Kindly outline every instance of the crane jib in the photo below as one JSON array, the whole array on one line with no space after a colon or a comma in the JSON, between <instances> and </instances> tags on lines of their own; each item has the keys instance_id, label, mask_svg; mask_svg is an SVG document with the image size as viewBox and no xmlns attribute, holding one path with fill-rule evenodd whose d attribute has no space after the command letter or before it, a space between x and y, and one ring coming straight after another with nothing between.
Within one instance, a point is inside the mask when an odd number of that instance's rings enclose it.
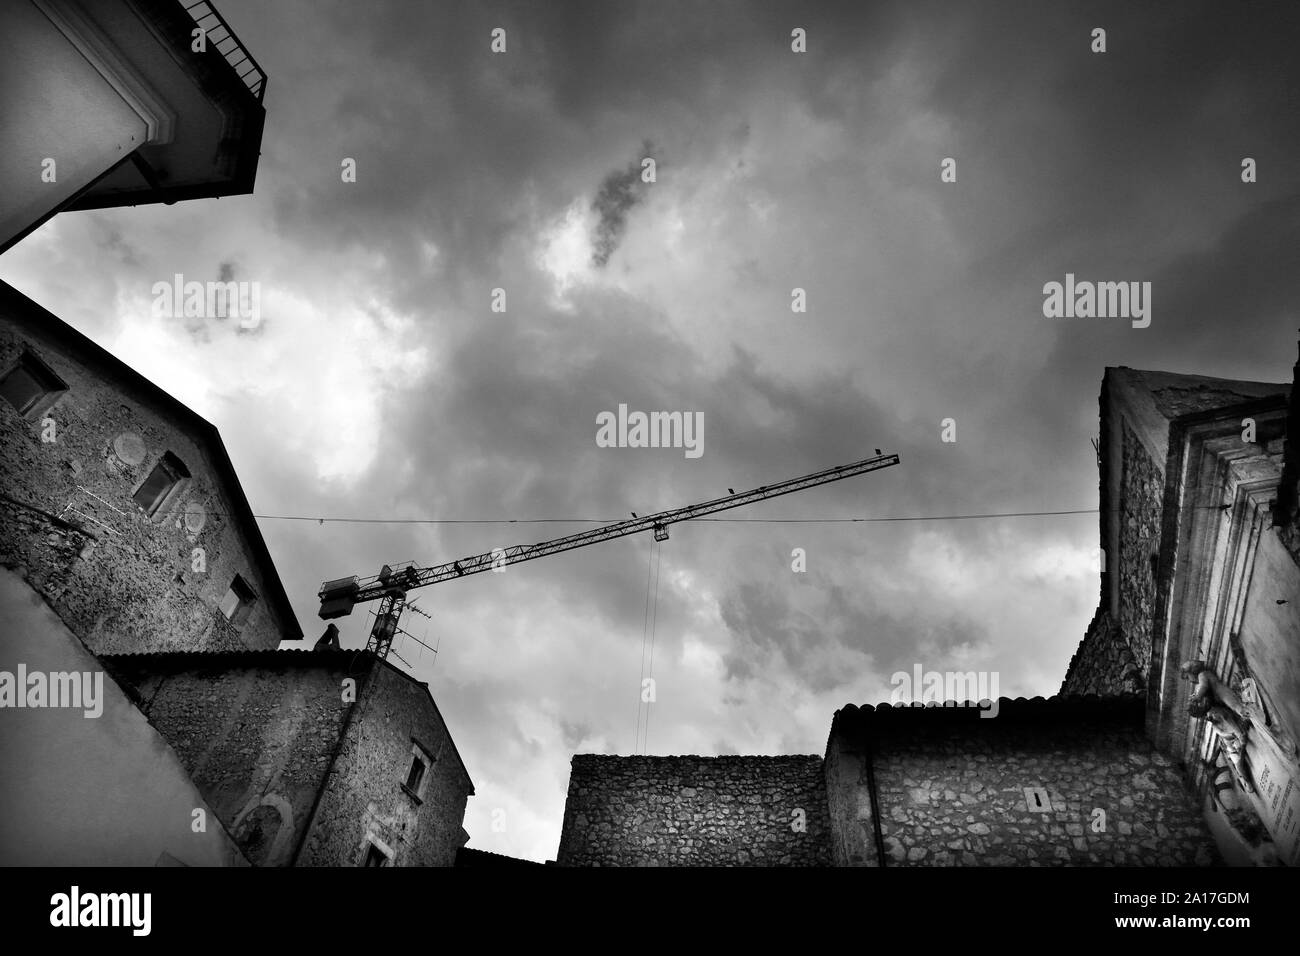
<instances>
[{"instance_id":1,"label":"crane jib","mask_svg":"<svg viewBox=\"0 0 1300 956\"><path fill-rule=\"evenodd\" d=\"M653 531L657 540L666 540L669 525L899 464L899 455L882 455L778 483L700 503L615 523L534 545L516 545L426 568L407 567L395 569L385 566L378 575L365 579L354 576L324 582L318 594L321 601L320 617L326 619L348 615L355 604L404 594L408 590L616 538L649 530Z\"/></svg>"}]
</instances>

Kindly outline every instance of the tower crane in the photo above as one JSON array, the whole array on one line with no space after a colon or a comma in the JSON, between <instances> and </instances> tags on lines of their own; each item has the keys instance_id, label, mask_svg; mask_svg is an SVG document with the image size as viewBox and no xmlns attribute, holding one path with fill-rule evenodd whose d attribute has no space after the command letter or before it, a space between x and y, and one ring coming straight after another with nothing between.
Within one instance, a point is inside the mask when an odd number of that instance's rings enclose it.
<instances>
[{"instance_id":1,"label":"tower crane","mask_svg":"<svg viewBox=\"0 0 1300 956\"><path fill-rule=\"evenodd\" d=\"M885 468L901 462L897 455L878 452L874 457L705 502L633 518L537 544L499 549L429 567L417 567L413 563L395 567L385 565L378 574L364 578L353 576L325 582L318 593L321 603L319 617L327 620L349 615L356 604L378 600L380 604L366 648L382 658L387 656L410 590L414 589L633 534L651 529L656 541L667 540L669 525Z\"/></svg>"}]
</instances>

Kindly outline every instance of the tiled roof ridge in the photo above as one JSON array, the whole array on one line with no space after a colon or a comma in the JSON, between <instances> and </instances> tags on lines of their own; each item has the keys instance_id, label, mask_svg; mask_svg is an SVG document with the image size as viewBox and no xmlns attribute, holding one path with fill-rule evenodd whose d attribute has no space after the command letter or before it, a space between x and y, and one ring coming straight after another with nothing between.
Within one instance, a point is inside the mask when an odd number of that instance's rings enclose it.
<instances>
[{"instance_id":1,"label":"tiled roof ridge","mask_svg":"<svg viewBox=\"0 0 1300 956\"><path fill-rule=\"evenodd\" d=\"M457 851L457 855L488 857L505 863L538 866L544 866L544 863L537 861L467 846L460 846Z\"/></svg>"},{"instance_id":2,"label":"tiled roof ridge","mask_svg":"<svg viewBox=\"0 0 1300 956\"><path fill-rule=\"evenodd\" d=\"M227 658L254 656L264 659L270 657L295 658L300 661L329 659L366 653L366 649L331 649L315 650L304 648L243 648L233 649L168 650L104 653L96 655L99 660L135 661L173 659L212 660Z\"/></svg>"},{"instance_id":3,"label":"tiled roof ridge","mask_svg":"<svg viewBox=\"0 0 1300 956\"><path fill-rule=\"evenodd\" d=\"M617 761L630 761L634 760L650 762L657 761L691 760L702 761L764 762L816 760L820 761L822 757L816 754L752 755L743 755L731 754L711 756L692 754L652 755L639 754L633 755L605 754L575 754L572 759Z\"/></svg>"},{"instance_id":4,"label":"tiled roof ridge","mask_svg":"<svg viewBox=\"0 0 1300 956\"><path fill-rule=\"evenodd\" d=\"M998 697L1000 709L1009 704L1014 707L1047 705L1056 706L1079 703L1089 706L1113 706L1118 702L1124 704L1143 699L1141 694L1105 695L1090 693L1086 694L1055 694L1048 697L1038 695L1028 698L1022 696L1014 698ZM887 702L875 705L868 704L860 705L850 703L836 713L846 710L870 711L931 710L975 708L976 702L964 702L946 701L942 704L933 701L923 703L891 704Z\"/></svg>"}]
</instances>

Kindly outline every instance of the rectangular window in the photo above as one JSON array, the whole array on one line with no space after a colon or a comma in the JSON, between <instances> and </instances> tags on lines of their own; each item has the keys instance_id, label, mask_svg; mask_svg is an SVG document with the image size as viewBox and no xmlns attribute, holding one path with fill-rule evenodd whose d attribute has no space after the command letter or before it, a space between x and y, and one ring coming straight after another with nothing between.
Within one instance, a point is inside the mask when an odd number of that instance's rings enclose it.
<instances>
[{"instance_id":1,"label":"rectangular window","mask_svg":"<svg viewBox=\"0 0 1300 956\"><path fill-rule=\"evenodd\" d=\"M236 626L242 625L247 619L256 600L256 595L240 575L236 575L229 588L219 605L222 614Z\"/></svg>"},{"instance_id":2,"label":"rectangular window","mask_svg":"<svg viewBox=\"0 0 1300 956\"><path fill-rule=\"evenodd\" d=\"M24 417L34 418L49 409L63 392L67 391L67 384L31 351L25 351L19 358L15 366L0 379L0 394Z\"/></svg>"},{"instance_id":3,"label":"rectangular window","mask_svg":"<svg viewBox=\"0 0 1300 956\"><path fill-rule=\"evenodd\" d=\"M376 846L372 842L368 847L363 867L382 867L388 865L388 860L384 853Z\"/></svg>"},{"instance_id":4,"label":"rectangular window","mask_svg":"<svg viewBox=\"0 0 1300 956\"><path fill-rule=\"evenodd\" d=\"M407 788L413 792L418 794L425 770L425 764L418 756L413 758L406 783Z\"/></svg>"},{"instance_id":5,"label":"rectangular window","mask_svg":"<svg viewBox=\"0 0 1300 956\"><path fill-rule=\"evenodd\" d=\"M157 513L172 492L177 489L184 480L190 477L189 471L179 458L170 452L166 452L133 496L136 503L151 517Z\"/></svg>"},{"instance_id":6,"label":"rectangular window","mask_svg":"<svg viewBox=\"0 0 1300 956\"><path fill-rule=\"evenodd\" d=\"M419 804L423 803L430 778L430 770L437 760L427 748L412 736L411 761L405 781L402 785L402 789Z\"/></svg>"}]
</instances>

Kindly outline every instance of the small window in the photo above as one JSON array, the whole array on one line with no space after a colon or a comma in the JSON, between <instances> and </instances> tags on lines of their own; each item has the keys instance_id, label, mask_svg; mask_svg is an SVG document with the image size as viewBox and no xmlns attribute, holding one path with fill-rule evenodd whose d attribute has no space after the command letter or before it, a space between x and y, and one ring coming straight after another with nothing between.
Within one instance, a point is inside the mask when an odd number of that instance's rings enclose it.
<instances>
[{"instance_id":1,"label":"small window","mask_svg":"<svg viewBox=\"0 0 1300 956\"><path fill-rule=\"evenodd\" d=\"M406 782L406 787L411 791L418 794L425 771L425 765L422 759L418 756L413 758Z\"/></svg>"},{"instance_id":2,"label":"small window","mask_svg":"<svg viewBox=\"0 0 1300 956\"><path fill-rule=\"evenodd\" d=\"M372 843L368 846L363 866L368 867L383 867L388 865L388 858L377 846Z\"/></svg>"},{"instance_id":3,"label":"small window","mask_svg":"<svg viewBox=\"0 0 1300 956\"><path fill-rule=\"evenodd\" d=\"M435 759L431 752L416 738L412 737L412 744L410 752L411 762L402 788L419 804L423 802L430 777L429 769L435 764Z\"/></svg>"},{"instance_id":4,"label":"small window","mask_svg":"<svg viewBox=\"0 0 1300 956\"><path fill-rule=\"evenodd\" d=\"M178 488L182 481L191 477L188 469L173 453L167 452L162 457L146 479L133 495L135 501L151 518L158 512L170 494Z\"/></svg>"},{"instance_id":5,"label":"small window","mask_svg":"<svg viewBox=\"0 0 1300 956\"><path fill-rule=\"evenodd\" d=\"M219 605L220 612L235 626L240 626L246 621L256 600L256 595L240 575L236 575L229 588Z\"/></svg>"},{"instance_id":6,"label":"small window","mask_svg":"<svg viewBox=\"0 0 1300 956\"><path fill-rule=\"evenodd\" d=\"M33 353L25 350L13 368L0 379L0 393L23 417L35 417L49 409L63 392L67 391L67 384Z\"/></svg>"}]
</instances>

